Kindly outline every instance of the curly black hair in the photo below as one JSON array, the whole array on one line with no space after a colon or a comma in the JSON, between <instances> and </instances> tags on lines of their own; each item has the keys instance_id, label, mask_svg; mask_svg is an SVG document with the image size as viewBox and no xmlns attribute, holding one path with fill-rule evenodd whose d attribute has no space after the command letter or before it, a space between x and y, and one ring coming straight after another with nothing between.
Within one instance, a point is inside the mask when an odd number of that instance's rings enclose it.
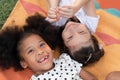
<instances>
[{"instance_id":1,"label":"curly black hair","mask_svg":"<svg viewBox=\"0 0 120 80\"><path fill-rule=\"evenodd\" d=\"M18 57L17 56L17 41L21 32L23 31L16 26L13 27L8 27L2 30L1 29L0 38L0 66L3 70L8 69L13 66L13 67L18 68L18 66L20 66Z\"/></svg>"},{"instance_id":2,"label":"curly black hair","mask_svg":"<svg viewBox=\"0 0 120 80\"><path fill-rule=\"evenodd\" d=\"M8 69L12 67L16 70L14 71L22 70L23 70L23 69L20 64L21 56L20 58L18 47L21 40L28 34L36 34L42 37L51 48L54 49L56 44L55 42L56 40L57 34L58 33L49 31L49 29L50 27L52 31L53 29L54 29L50 23L45 20L45 17L42 16L37 13L38 14L33 15L35 16L30 16L26 19L26 23L28 24L22 26L22 28L19 27L21 26L8 26L5 28L1 30L0 35L0 67L4 70ZM54 32L55 31L57 30L54 30ZM58 28L54 28L56 29Z\"/></svg>"}]
</instances>

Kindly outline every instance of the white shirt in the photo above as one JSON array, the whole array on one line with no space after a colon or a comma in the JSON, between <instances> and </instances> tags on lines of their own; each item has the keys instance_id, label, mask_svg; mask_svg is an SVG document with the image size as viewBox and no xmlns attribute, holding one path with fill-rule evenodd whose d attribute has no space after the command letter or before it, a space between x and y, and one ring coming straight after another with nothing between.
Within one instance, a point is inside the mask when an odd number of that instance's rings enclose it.
<instances>
[{"instance_id":1,"label":"white shirt","mask_svg":"<svg viewBox=\"0 0 120 80\"><path fill-rule=\"evenodd\" d=\"M78 13L77 11L75 15L81 23L82 24L83 24L89 29L91 33L94 33L96 30L97 25L99 20L99 16L95 17L93 17L86 15L86 14L83 9L82 7L79 11L78 9ZM61 17L59 21L53 23L53 25L60 26L64 25L66 23L67 19L68 18ZM64 0L60 0L59 6L69 5L73 4L75 0L66 0L68 1Z\"/></svg>"},{"instance_id":2,"label":"white shirt","mask_svg":"<svg viewBox=\"0 0 120 80\"><path fill-rule=\"evenodd\" d=\"M70 58L71 57L67 54L63 53L64 54L60 54L62 55L58 58L60 59L54 60L55 66L53 69L47 72L45 72L45 73L40 75L36 77L37 76L33 75L32 76L30 80L82 80L79 76L81 69L82 64L79 63Z\"/></svg>"}]
</instances>

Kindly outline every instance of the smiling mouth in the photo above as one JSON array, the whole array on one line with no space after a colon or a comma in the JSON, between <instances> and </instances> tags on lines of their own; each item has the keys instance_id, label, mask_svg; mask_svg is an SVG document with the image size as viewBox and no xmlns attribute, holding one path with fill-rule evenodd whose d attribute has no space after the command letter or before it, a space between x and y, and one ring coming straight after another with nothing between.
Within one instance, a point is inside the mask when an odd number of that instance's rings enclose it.
<instances>
[{"instance_id":1,"label":"smiling mouth","mask_svg":"<svg viewBox=\"0 0 120 80\"><path fill-rule=\"evenodd\" d=\"M46 56L38 61L36 62L41 63L42 63L46 61L49 57L49 55L46 55Z\"/></svg>"}]
</instances>

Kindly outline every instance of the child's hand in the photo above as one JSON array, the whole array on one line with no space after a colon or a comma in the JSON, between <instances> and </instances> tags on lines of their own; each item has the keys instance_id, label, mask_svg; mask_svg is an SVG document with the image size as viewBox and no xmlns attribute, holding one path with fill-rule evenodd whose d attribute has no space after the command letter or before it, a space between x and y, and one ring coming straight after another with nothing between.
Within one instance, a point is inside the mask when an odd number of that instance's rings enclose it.
<instances>
[{"instance_id":1,"label":"child's hand","mask_svg":"<svg viewBox=\"0 0 120 80\"><path fill-rule=\"evenodd\" d=\"M59 17L59 13L58 10L54 8L50 8L48 11L48 21L50 22L54 22L58 21L60 16Z\"/></svg>"},{"instance_id":2,"label":"child's hand","mask_svg":"<svg viewBox=\"0 0 120 80\"><path fill-rule=\"evenodd\" d=\"M76 10L74 6L63 6L58 8L59 10L60 15L63 17L69 18L73 17L76 12Z\"/></svg>"}]
</instances>

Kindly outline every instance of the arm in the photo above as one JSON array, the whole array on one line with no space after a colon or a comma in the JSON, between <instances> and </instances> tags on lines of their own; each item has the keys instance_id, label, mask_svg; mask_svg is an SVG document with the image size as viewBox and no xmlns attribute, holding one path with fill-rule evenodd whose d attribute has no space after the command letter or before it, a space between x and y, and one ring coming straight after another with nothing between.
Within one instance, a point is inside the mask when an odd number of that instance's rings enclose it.
<instances>
[{"instance_id":1,"label":"arm","mask_svg":"<svg viewBox=\"0 0 120 80\"><path fill-rule=\"evenodd\" d=\"M85 15L83 15L83 17L79 16L79 18L82 24L85 24L88 28L90 30L91 33L94 33L96 30L99 21L99 16L96 14L96 9L94 4L94 0L90 0L83 6L83 10ZM85 18L84 18L85 17Z\"/></svg>"},{"instance_id":2,"label":"arm","mask_svg":"<svg viewBox=\"0 0 120 80\"><path fill-rule=\"evenodd\" d=\"M81 69L80 76L83 80L98 80L94 75L83 69Z\"/></svg>"},{"instance_id":3,"label":"arm","mask_svg":"<svg viewBox=\"0 0 120 80\"><path fill-rule=\"evenodd\" d=\"M59 15L57 13L56 7L58 6L59 0L47 0L48 4L47 3L48 7L48 13L47 18L48 16L48 21L52 23L53 22L57 21L59 17Z\"/></svg>"},{"instance_id":4,"label":"arm","mask_svg":"<svg viewBox=\"0 0 120 80\"><path fill-rule=\"evenodd\" d=\"M88 16L96 17L97 16L96 13L96 9L94 4L94 0L89 0L84 6L84 10Z\"/></svg>"},{"instance_id":5,"label":"arm","mask_svg":"<svg viewBox=\"0 0 120 80\"><path fill-rule=\"evenodd\" d=\"M61 16L68 18L69 18L73 17L76 12L88 2L88 0L77 0L72 4L66 5L59 8L59 13L60 11Z\"/></svg>"},{"instance_id":6,"label":"arm","mask_svg":"<svg viewBox=\"0 0 120 80\"><path fill-rule=\"evenodd\" d=\"M56 8L58 6L59 0L47 0L48 4L48 8Z\"/></svg>"},{"instance_id":7,"label":"arm","mask_svg":"<svg viewBox=\"0 0 120 80\"><path fill-rule=\"evenodd\" d=\"M72 6L74 7L74 13L75 13L82 7L87 3L90 1L88 0L76 0Z\"/></svg>"}]
</instances>

